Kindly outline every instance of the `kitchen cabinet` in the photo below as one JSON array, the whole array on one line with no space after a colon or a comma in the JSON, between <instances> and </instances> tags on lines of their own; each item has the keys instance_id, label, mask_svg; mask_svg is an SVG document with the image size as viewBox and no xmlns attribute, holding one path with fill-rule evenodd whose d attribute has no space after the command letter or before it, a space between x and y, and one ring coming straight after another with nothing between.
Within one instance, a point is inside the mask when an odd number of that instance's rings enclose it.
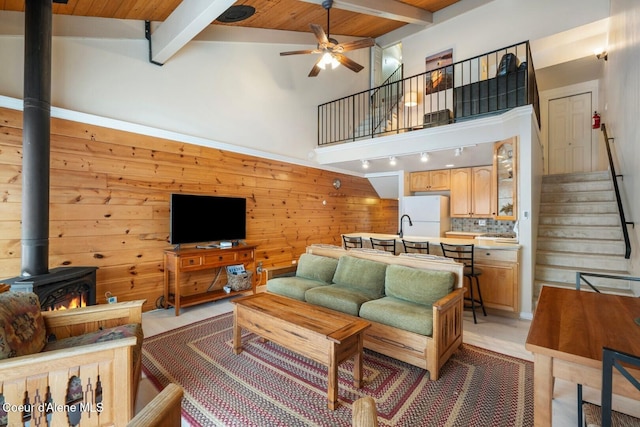
<instances>
[{"instance_id":1,"label":"kitchen cabinet","mask_svg":"<svg viewBox=\"0 0 640 427\"><path fill-rule=\"evenodd\" d=\"M414 172L410 173L410 191L414 192L427 191L435 191L450 190L450 169L445 170L438 170Z\"/></svg>"},{"instance_id":2,"label":"kitchen cabinet","mask_svg":"<svg viewBox=\"0 0 640 427\"><path fill-rule=\"evenodd\" d=\"M482 272L481 276L479 277L483 300L486 307L517 313L519 312L520 299L519 284L519 251L474 249L474 263Z\"/></svg>"},{"instance_id":3,"label":"kitchen cabinet","mask_svg":"<svg viewBox=\"0 0 640 427\"><path fill-rule=\"evenodd\" d=\"M492 187L493 175L491 166L480 166L476 167L452 169L451 174L450 213L452 217L462 217L467 218L471 217L490 218L495 215L492 200Z\"/></svg>"},{"instance_id":4,"label":"kitchen cabinet","mask_svg":"<svg viewBox=\"0 0 640 427\"><path fill-rule=\"evenodd\" d=\"M501 141L494 144L493 166L493 176L492 181L494 199L492 203L495 214L495 219L500 220L517 220L517 169L518 165L517 158L517 136L507 140Z\"/></svg>"}]
</instances>

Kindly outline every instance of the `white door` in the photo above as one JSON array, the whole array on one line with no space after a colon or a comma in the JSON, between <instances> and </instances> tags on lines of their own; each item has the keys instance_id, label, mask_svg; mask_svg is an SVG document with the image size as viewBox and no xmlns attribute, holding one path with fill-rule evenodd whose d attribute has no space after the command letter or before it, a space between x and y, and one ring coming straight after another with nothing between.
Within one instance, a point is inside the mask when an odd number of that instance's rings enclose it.
<instances>
[{"instance_id":1,"label":"white door","mask_svg":"<svg viewBox=\"0 0 640 427\"><path fill-rule=\"evenodd\" d=\"M583 94L549 100L549 174L558 174L578 172L587 172L592 170L591 114L592 116L591 92Z\"/></svg>"}]
</instances>

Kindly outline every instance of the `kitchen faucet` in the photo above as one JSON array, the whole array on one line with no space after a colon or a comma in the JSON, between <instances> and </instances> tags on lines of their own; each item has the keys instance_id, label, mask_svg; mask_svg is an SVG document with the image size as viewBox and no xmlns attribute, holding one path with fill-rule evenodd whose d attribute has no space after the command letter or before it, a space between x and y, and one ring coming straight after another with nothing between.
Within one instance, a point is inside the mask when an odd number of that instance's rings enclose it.
<instances>
[{"instance_id":1,"label":"kitchen faucet","mask_svg":"<svg viewBox=\"0 0 640 427\"><path fill-rule=\"evenodd\" d=\"M403 238L403 219L406 217L408 219L410 227L411 226L413 226L410 216L407 214L403 214L400 219L400 229L398 233L399 237L402 238Z\"/></svg>"}]
</instances>

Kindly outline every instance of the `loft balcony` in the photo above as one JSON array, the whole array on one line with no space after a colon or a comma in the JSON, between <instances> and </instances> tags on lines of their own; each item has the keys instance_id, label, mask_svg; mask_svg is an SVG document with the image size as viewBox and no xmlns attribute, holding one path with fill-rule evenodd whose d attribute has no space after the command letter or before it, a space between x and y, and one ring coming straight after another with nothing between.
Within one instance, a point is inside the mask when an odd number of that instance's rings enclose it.
<instances>
[{"instance_id":1,"label":"loft balcony","mask_svg":"<svg viewBox=\"0 0 640 427\"><path fill-rule=\"evenodd\" d=\"M410 77L404 78L402 65L381 86L332 101L318 106L318 147L396 134L499 114L514 108L531 104L539 122L540 118L538 91L529 42L526 41Z\"/></svg>"}]
</instances>

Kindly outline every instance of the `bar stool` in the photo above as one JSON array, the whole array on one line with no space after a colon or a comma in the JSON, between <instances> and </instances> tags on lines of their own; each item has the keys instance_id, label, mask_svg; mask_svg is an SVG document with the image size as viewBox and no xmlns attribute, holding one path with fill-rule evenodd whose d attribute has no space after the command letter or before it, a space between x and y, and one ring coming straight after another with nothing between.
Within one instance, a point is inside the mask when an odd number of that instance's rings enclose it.
<instances>
[{"instance_id":1,"label":"bar stool","mask_svg":"<svg viewBox=\"0 0 640 427\"><path fill-rule=\"evenodd\" d=\"M385 251L390 252L394 254L396 253L396 239L382 239L370 238L371 244L373 249L381 249Z\"/></svg>"},{"instance_id":2,"label":"bar stool","mask_svg":"<svg viewBox=\"0 0 640 427\"><path fill-rule=\"evenodd\" d=\"M460 245L454 245L441 243L442 251L444 256L464 264L464 275L469 281L469 290L470 298L465 298L465 300L470 301L473 315L474 323L477 323L475 308L477 304L482 310L485 317L487 314L483 302L479 280L479 276L482 272L474 266L474 244ZM474 279L477 289L478 295L478 299L475 299L473 285Z\"/></svg>"},{"instance_id":3,"label":"bar stool","mask_svg":"<svg viewBox=\"0 0 640 427\"><path fill-rule=\"evenodd\" d=\"M343 235L343 241L344 247L345 249L356 248L362 248L363 246L361 237L355 237L347 236Z\"/></svg>"},{"instance_id":4,"label":"bar stool","mask_svg":"<svg viewBox=\"0 0 640 427\"><path fill-rule=\"evenodd\" d=\"M402 239L405 254L406 253L418 253L429 254L429 241L414 242L416 241L410 241Z\"/></svg>"}]
</instances>

